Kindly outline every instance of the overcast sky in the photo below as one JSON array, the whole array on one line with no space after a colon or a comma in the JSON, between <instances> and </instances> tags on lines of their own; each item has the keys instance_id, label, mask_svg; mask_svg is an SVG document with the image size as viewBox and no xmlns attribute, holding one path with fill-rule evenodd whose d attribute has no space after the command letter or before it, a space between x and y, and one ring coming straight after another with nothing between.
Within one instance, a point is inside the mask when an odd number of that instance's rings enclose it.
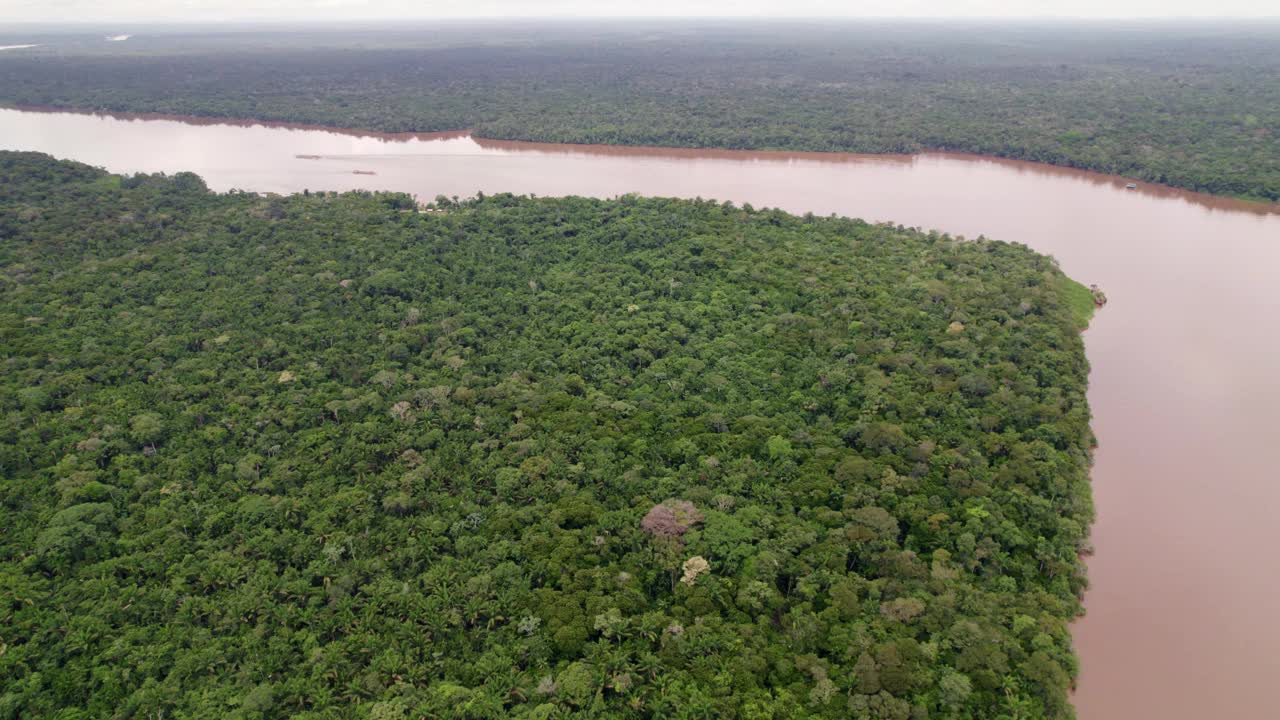
<instances>
[{"instance_id":1,"label":"overcast sky","mask_svg":"<svg viewBox=\"0 0 1280 720\"><path fill-rule=\"evenodd\" d=\"M1252 17L1280 15L1280 0L0 0L0 21L103 21L118 22L160 20L321 20L455 17L548 16L759 16L770 17L793 16L1028 17Z\"/></svg>"}]
</instances>

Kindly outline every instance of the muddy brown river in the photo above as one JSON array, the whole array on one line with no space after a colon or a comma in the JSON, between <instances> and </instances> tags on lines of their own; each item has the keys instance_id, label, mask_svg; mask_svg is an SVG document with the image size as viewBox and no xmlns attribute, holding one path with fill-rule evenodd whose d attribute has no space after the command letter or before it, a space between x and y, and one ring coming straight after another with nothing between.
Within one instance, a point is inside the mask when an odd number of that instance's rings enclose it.
<instances>
[{"instance_id":1,"label":"muddy brown river","mask_svg":"<svg viewBox=\"0 0 1280 720\"><path fill-rule=\"evenodd\" d=\"M609 196L625 193L723 199L798 212L833 213L1020 242L1056 257L1069 276L1104 288L1111 300L1086 334L1095 433L1100 438L1092 480L1097 508L1086 615L1073 628L1082 667L1075 703L1083 720L1277 718L1273 681L1280 676L1280 462L1268 454L1280 444L1280 208L1141 185L1130 191L1124 179L1033 164L959 155L877 156L610 148L487 141L460 134L390 136L282 126L0 110L0 149L37 150L121 172L194 170L214 188L271 191L374 189L412 192L422 199L487 192Z\"/></svg>"}]
</instances>

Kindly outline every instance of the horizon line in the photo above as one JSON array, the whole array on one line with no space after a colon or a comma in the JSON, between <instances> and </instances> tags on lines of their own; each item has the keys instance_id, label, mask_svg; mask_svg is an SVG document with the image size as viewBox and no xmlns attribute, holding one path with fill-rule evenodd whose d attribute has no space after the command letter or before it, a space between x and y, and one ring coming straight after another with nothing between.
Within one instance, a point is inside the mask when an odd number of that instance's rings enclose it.
<instances>
[{"instance_id":1,"label":"horizon line","mask_svg":"<svg viewBox=\"0 0 1280 720\"><path fill-rule=\"evenodd\" d=\"M296 18L290 17L172 18L124 19L48 19L0 20L9 25L83 26L128 23L136 25L173 24L260 24L319 25L343 23L412 22L434 23L512 21L695 21L699 20L778 21L999 21L1023 22L1028 21L1151 22L1260 21L1280 21L1280 13L1265 15L1148 15L1114 16L1052 14L1020 15L783 15L761 14L723 15L537 15L412 16L396 15L359 17ZM8 33L0 29L0 36Z\"/></svg>"}]
</instances>

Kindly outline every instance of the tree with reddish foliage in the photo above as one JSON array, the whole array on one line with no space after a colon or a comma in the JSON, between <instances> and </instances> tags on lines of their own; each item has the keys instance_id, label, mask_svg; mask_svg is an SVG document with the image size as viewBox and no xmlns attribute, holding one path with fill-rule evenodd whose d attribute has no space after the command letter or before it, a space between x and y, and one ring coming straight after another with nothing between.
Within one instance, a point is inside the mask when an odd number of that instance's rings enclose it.
<instances>
[{"instance_id":1,"label":"tree with reddish foliage","mask_svg":"<svg viewBox=\"0 0 1280 720\"><path fill-rule=\"evenodd\" d=\"M661 503L653 506L641 522L642 529L656 537L679 538L694 526L702 522L705 516L689 501L669 499Z\"/></svg>"}]
</instances>

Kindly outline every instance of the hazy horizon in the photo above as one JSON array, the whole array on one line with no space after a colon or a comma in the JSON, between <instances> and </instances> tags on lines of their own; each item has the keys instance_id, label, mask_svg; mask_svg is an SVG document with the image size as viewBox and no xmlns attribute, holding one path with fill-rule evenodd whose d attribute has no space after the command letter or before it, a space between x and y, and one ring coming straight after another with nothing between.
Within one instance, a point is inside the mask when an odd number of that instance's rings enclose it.
<instances>
[{"instance_id":1,"label":"hazy horizon","mask_svg":"<svg viewBox=\"0 0 1280 720\"><path fill-rule=\"evenodd\" d=\"M613 0L548 0L536 3L518 0L437 0L431 3L408 0L121 0L0 0L0 21L28 23L80 25L111 23L136 23L145 24L285 22L300 23L511 19L515 20L674 19L734 18L739 19L1000 20L1216 20L1280 18L1276 5L1252 0L1222 0L1211 3L1200 0L951 0L866 0L854 3L835 0L796 0L782 5L773 0Z\"/></svg>"}]
</instances>

